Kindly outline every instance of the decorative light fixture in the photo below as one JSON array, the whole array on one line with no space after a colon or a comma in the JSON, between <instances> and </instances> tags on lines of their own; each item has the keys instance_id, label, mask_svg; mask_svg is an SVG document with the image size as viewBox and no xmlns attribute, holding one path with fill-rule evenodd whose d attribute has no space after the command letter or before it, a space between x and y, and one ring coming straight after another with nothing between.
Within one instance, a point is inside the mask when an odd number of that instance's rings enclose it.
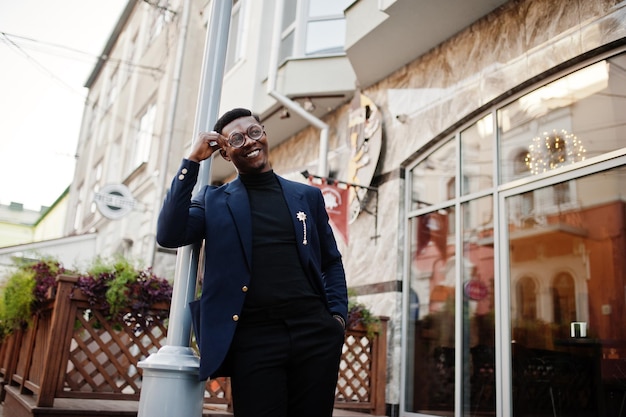
<instances>
[{"instance_id":1,"label":"decorative light fixture","mask_svg":"<svg viewBox=\"0 0 626 417\"><path fill-rule=\"evenodd\" d=\"M290 114L286 107L283 107L280 114L280 119L286 119L290 117Z\"/></svg>"},{"instance_id":2,"label":"decorative light fixture","mask_svg":"<svg viewBox=\"0 0 626 417\"><path fill-rule=\"evenodd\" d=\"M313 103L311 99L307 97L302 104L302 107L308 112L313 112L316 108L315 104Z\"/></svg>"},{"instance_id":3,"label":"decorative light fixture","mask_svg":"<svg viewBox=\"0 0 626 417\"><path fill-rule=\"evenodd\" d=\"M532 143L529 146L529 151L524 161L532 174L537 174L561 167L562 166L582 161L584 160L586 151L581 141L574 134L562 129L558 132L555 128L552 132L544 132L540 135L532 139Z\"/></svg>"}]
</instances>

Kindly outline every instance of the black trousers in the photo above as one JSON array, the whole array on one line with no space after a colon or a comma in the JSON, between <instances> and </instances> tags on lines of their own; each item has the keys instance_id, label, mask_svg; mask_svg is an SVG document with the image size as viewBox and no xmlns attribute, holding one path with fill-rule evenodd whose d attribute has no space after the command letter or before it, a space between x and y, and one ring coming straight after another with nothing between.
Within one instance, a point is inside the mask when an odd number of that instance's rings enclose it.
<instances>
[{"instance_id":1,"label":"black trousers","mask_svg":"<svg viewBox=\"0 0 626 417\"><path fill-rule=\"evenodd\" d=\"M270 318L239 323L229 354L229 358L232 368L231 381L234 417L331 417L332 413L339 366L345 334L341 325L320 303L319 308L289 318Z\"/></svg>"}]
</instances>

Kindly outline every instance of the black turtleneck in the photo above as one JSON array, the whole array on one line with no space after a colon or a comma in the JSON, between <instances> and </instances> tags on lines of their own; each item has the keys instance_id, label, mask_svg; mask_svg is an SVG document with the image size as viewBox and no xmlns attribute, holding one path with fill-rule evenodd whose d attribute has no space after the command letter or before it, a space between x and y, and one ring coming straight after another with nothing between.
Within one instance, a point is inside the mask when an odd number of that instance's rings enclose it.
<instances>
[{"instance_id":1,"label":"black turtleneck","mask_svg":"<svg viewBox=\"0 0 626 417\"><path fill-rule=\"evenodd\" d=\"M286 204L279 181L272 170L264 173L252 175L239 175L247 190L250 202L252 221L252 276L242 314L242 319L256 311L283 305L286 303L302 301L320 297L313 288L300 263L292 217L296 213L290 213Z\"/></svg>"}]
</instances>

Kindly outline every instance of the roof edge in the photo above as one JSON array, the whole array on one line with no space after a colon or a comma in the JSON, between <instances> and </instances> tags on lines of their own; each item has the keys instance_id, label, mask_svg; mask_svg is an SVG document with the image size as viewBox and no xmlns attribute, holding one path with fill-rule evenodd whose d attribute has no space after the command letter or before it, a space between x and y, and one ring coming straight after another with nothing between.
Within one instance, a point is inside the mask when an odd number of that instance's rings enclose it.
<instances>
[{"instance_id":1,"label":"roof edge","mask_svg":"<svg viewBox=\"0 0 626 417\"><path fill-rule=\"evenodd\" d=\"M109 58L110 53L116 43L132 12L136 3L140 0L129 0L109 38L102 52L99 56L95 66L83 87L90 89L98 77L105 63Z\"/></svg>"}]
</instances>

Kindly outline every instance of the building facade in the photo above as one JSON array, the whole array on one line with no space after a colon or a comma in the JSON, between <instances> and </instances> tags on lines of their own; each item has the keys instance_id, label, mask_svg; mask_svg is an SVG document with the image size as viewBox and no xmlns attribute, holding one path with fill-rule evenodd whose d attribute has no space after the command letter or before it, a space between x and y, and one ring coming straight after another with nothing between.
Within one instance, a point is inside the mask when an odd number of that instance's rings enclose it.
<instances>
[{"instance_id":1,"label":"building facade","mask_svg":"<svg viewBox=\"0 0 626 417\"><path fill-rule=\"evenodd\" d=\"M155 243L156 217L167 187L168 177L191 142L206 28L206 21L198 2L187 2L183 12L183 3L174 1L162 6L146 2L129 1L85 86L89 88L77 149L78 157L70 194L70 207L65 226L66 235L98 233L97 253L102 256L121 254L144 265L160 265L159 274L173 276L172 251L160 252Z\"/></svg>"},{"instance_id":2,"label":"building facade","mask_svg":"<svg viewBox=\"0 0 626 417\"><path fill-rule=\"evenodd\" d=\"M42 216L46 209L36 210L25 209L21 203L12 202L8 205L0 204L0 227L2 234L0 240L0 247L4 247L33 241L34 237L34 225Z\"/></svg>"},{"instance_id":3,"label":"building facade","mask_svg":"<svg viewBox=\"0 0 626 417\"><path fill-rule=\"evenodd\" d=\"M18 262L35 260L42 257L51 256L63 261L68 267L77 265L79 260L84 260L86 256L94 254L84 245L81 252L79 246L74 247L65 245L64 234L64 227L67 213L69 186L50 207L42 207L38 210L29 210L19 203L12 203L8 205L0 205L0 286L13 271Z\"/></svg>"},{"instance_id":4,"label":"building facade","mask_svg":"<svg viewBox=\"0 0 626 417\"><path fill-rule=\"evenodd\" d=\"M412 0L298 1L234 0L220 111L246 106L259 114L268 134L274 171L293 180L343 184L347 222L335 225L351 291L376 314L389 317L386 403L389 416L521 416L554 415L617 416L623 412L626 389L626 181L626 2L614 0L489 0L418 2ZM158 210L173 175L192 144L205 37L212 3L173 1L158 4L130 1L87 85L90 91L79 142L76 176L71 188L66 234L97 233L97 254L121 252L141 260L171 278L176 254L157 247L154 238ZM211 182L227 182L235 172L217 156L211 163Z\"/></svg>"}]
</instances>

